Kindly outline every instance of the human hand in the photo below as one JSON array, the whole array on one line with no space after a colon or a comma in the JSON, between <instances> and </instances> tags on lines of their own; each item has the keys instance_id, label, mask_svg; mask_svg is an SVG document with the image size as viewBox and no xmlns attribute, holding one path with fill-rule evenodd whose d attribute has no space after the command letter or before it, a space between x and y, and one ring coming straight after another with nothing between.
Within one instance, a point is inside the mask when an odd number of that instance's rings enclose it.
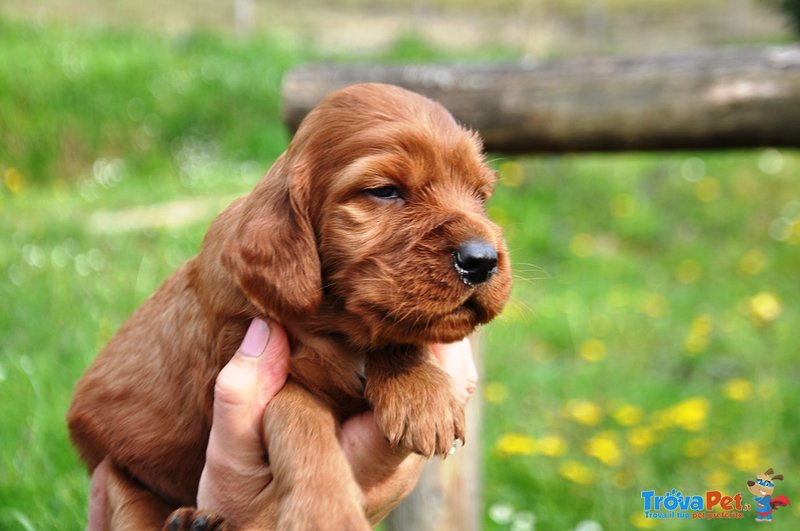
<instances>
[{"instance_id":1,"label":"human hand","mask_svg":"<svg viewBox=\"0 0 800 531\"><path fill-rule=\"evenodd\" d=\"M289 368L289 344L284 330L276 324L254 318L239 350L218 376L215 387L214 418L207 448L206 464L201 477L197 498L197 507L223 514L246 515L253 511L253 501L265 491L272 478L268 464L265 460L261 434L263 414L267 404L285 384ZM374 525L391 512L415 487L426 458L390 446L375 424L373 414L367 412L348 419L342 426L341 441L344 452L350 462L356 479L364 492L367 518ZM456 392L465 402L475 389L477 377L469 340L448 345L433 345L432 350L443 368L452 378ZM103 465L93 473L89 530L102 529L102 498L98 486L103 479Z\"/></svg>"},{"instance_id":2,"label":"human hand","mask_svg":"<svg viewBox=\"0 0 800 531\"><path fill-rule=\"evenodd\" d=\"M219 375L215 389L214 422L209 440L206 465L201 478L197 501L198 507L225 513L248 514L252 502L270 481L269 467L264 461L261 437L262 417L266 405L284 384L288 370L289 356L288 342L282 328L271 322L268 327L256 318L251 326L242 348ZM372 412L366 412L344 421L341 433L341 443L355 476L365 495L366 513L370 523L376 524L392 511L413 489L421 474L425 458L401 449L391 447L376 426ZM477 374L469 341L465 340L449 345L433 345L432 350L443 368L451 377L459 397L465 402L476 388ZM244 350L265 353L259 358L246 357ZM257 340L251 341L250 335L255 326Z\"/></svg>"},{"instance_id":3,"label":"human hand","mask_svg":"<svg viewBox=\"0 0 800 531\"><path fill-rule=\"evenodd\" d=\"M285 383L289 372L289 343L283 327L257 318L251 323L239 349L218 375L214 391L213 420L206 452L206 461L200 480L197 497L197 507L222 514L249 515L253 509L253 502L264 492L272 477L265 455L262 433L264 412L269 401L278 393Z\"/></svg>"}]
</instances>

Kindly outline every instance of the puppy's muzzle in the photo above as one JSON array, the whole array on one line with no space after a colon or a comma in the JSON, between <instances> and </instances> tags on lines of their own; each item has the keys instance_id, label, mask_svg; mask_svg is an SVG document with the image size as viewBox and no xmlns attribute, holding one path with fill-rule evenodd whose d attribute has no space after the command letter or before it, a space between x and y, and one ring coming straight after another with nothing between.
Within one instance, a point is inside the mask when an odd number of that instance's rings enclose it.
<instances>
[{"instance_id":1,"label":"puppy's muzzle","mask_svg":"<svg viewBox=\"0 0 800 531\"><path fill-rule=\"evenodd\" d=\"M485 240L475 239L464 242L457 248L453 254L454 258L454 268L464 283L470 286L474 286L487 281L497 272L497 267L498 257L496 248Z\"/></svg>"}]
</instances>

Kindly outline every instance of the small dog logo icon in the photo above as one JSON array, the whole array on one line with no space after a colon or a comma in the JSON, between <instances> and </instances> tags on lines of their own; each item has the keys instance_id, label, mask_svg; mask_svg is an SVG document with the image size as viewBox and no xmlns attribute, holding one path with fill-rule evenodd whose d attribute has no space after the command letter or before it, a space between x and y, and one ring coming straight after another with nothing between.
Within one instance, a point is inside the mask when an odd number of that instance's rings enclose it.
<instances>
[{"instance_id":1,"label":"small dog logo icon","mask_svg":"<svg viewBox=\"0 0 800 531\"><path fill-rule=\"evenodd\" d=\"M772 495L774 491L776 480L783 480L783 475L779 474L773 475L773 470L771 467L762 474L757 474L755 481L751 480L747 481L748 491L754 495L756 504L756 516L755 521L760 522L772 522L773 517L772 513L779 507L788 506L792 502L785 496L781 495L773 498Z\"/></svg>"}]
</instances>

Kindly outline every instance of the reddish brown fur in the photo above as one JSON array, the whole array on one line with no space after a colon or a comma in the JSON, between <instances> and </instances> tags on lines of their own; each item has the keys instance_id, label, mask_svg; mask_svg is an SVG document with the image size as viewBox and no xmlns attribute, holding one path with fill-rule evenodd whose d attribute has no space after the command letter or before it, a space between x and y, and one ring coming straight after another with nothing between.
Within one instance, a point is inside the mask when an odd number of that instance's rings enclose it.
<instances>
[{"instance_id":1,"label":"reddish brown fur","mask_svg":"<svg viewBox=\"0 0 800 531\"><path fill-rule=\"evenodd\" d=\"M433 362L424 344L458 340L499 313L510 290L510 264L499 229L486 218L484 203L493 189L494 176L482 159L480 142L435 102L396 87L365 83L332 94L306 118L289 147L249 195L233 203L212 223L199 254L176 272L118 331L79 383L68 417L72 439L91 470L108 455L113 463L110 511L118 528L140 529L146 523L163 522L169 509L194 504L210 426L215 377L239 346L250 319L261 314L284 324L292 341L291 381L269 405L265 417L265 440L274 478L258 523L266 528L329 529L368 529L357 486L336 440L339 420L372 406L378 425L391 441L422 454L445 453L464 430L462 405L454 398L447 375ZM453 249L469 238L482 238L498 248L498 271L488 282L472 287L461 281L453 268ZM363 190L396 184L403 192L403 201L385 201L366 194ZM229 525L244 525L237 515L225 515Z\"/></svg>"}]
</instances>

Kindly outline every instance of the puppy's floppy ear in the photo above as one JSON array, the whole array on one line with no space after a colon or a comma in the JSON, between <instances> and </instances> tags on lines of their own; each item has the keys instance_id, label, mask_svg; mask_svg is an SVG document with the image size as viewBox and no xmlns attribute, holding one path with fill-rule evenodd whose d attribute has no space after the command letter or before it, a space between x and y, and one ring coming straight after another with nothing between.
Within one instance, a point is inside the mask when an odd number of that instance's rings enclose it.
<instances>
[{"instance_id":1,"label":"puppy's floppy ear","mask_svg":"<svg viewBox=\"0 0 800 531\"><path fill-rule=\"evenodd\" d=\"M320 304L322 295L320 265L315 234L309 215L310 185L306 171L301 167L290 165L282 155L242 204L240 220L232 239L224 245L223 263L231 273L240 289L255 306L266 315L279 318L310 312Z\"/></svg>"}]
</instances>

